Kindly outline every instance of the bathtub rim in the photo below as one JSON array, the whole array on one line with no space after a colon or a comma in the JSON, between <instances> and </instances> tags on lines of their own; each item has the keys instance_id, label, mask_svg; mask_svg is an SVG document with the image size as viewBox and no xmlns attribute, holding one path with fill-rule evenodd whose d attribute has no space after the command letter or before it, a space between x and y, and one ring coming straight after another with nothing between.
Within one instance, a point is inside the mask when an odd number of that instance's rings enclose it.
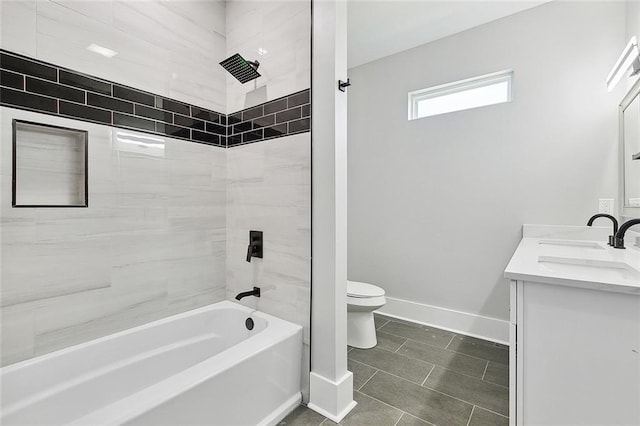
<instances>
[{"instance_id":1,"label":"bathtub rim","mask_svg":"<svg viewBox=\"0 0 640 426\"><path fill-rule=\"evenodd\" d=\"M224 308L236 309L266 320L268 324L281 325L286 328L290 326L303 328L302 327L289 321L278 318L274 316L245 306L230 300L224 300L189 310L142 324L71 346L63 348L37 356L0 367L0 383L2 380L3 375L29 366L46 360L75 352L87 347L133 333L137 331L148 329L153 327L208 311ZM258 336L265 329L251 337Z\"/></svg>"}]
</instances>

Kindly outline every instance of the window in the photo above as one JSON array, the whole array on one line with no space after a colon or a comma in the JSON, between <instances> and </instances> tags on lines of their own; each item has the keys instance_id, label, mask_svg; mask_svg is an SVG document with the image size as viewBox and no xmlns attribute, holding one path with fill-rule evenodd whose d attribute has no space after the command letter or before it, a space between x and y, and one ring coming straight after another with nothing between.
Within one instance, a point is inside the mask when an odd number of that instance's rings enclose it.
<instances>
[{"instance_id":1,"label":"window","mask_svg":"<svg viewBox=\"0 0 640 426\"><path fill-rule=\"evenodd\" d=\"M409 93L409 114L408 119L410 120L458 111L512 101L512 89L513 71L509 70L472 78L416 91Z\"/></svg>"}]
</instances>

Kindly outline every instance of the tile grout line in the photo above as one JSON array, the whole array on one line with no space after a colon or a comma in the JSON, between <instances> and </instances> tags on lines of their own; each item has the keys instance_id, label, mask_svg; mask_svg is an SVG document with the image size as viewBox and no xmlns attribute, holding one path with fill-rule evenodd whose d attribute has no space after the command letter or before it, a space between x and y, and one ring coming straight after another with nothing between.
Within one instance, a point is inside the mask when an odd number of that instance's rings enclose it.
<instances>
[{"instance_id":1,"label":"tile grout line","mask_svg":"<svg viewBox=\"0 0 640 426\"><path fill-rule=\"evenodd\" d=\"M410 417L413 417L425 423L430 426L436 426L435 424L421 418L417 416L411 414L402 410L400 410L403 414L401 417L401 418L405 416L406 415Z\"/></svg>"},{"instance_id":2,"label":"tile grout line","mask_svg":"<svg viewBox=\"0 0 640 426\"><path fill-rule=\"evenodd\" d=\"M382 372L382 373L390 375L396 378L404 381L410 384L423 387L427 389L435 391L439 393L444 394L453 398L464 402L470 405L474 405L469 402L453 396L444 393L428 387L420 385L420 384L394 374L383 370L378 370L378 372ZM370 397L372 396L363 392L361 392ZM376 367L371 367L374 368ZM396 408L398 407L393 407Z\"/></svg>"},{"instance_id":3,"label":"tile grout line","mask_svg":"<svg viewBox=\"0 0 640 426\"><path fill-rule=\"evenodd\" d=\"M437 393L443 395L472 406L477 405L470 402L460 398L441 391L427 386L422 385L418 385L417 383L383 370L378 369L374 374L374 375L381 371L384 373L411 384L423 387L427 389ZM363 386L358 389L358 391L369 397L378 401L393 408L398 409L398 408L384 402L360 390L364 387L364 383ZM508 418L509 417L485 407L481 407L481 408L494 414L498 415L502 417ZM359 361L355 361L374 368L374 367ZM367 382L373 378L373 374L367 381ZM433 364L432 372L435 368L435 365ZM479 380L478 377L474 379ZM429 375L432 373L430 371ZM425 419L420 418L421 420Z\"/></svg>"},{"instance_id":4,"label":"tile grout line","mask_svg":"<svg viewBox=\"0 0 640 426\"><path fill-rule=\"evenodd\" d=\"M476 380L480 380L488 384L497 386L508 389L508 386L505 386L485 380L482 380L482 378L462 372L458 370L452 369L447 366L441 365L431 361L427 361L423 359L417 358L407 355L397 353L383 348L378 349L392 354L396 354L424 364L428 364L434 366L438 366L444 369L466 377L471 378ZM360 360L352 359L350 360L384 372L394 375L394 374L387 371L379 368ZM480 360L484 362L491 362L488 360L474 357L463 354L454 351L450 351L456 354L461 355L467 356L474 359ZM434 348L444 350L444 349L428 345ZM409 380L409 382L416 383ZM395 336L398 337L403 337L401 336Z\"/></svg>"},{"instance_id":5,"label":"tile grout line","mask_svg":"<svg viewBox=\"0 0 640 426\"><path fill-rule=\"evenodd\" d=\"M408 339L404 339L406 340L392 353L398 353L399 350L407 343Z\"/></svg>"},{"instance_id":6,"label":"tile grout line","mask_svg":"<svg viewBox=\"0 0 640 426\"><path fill-rule=\"evenodd\" d=\"M394 406L366 393L362 392L361 393L371 399L389 407L401 412L402 413L401 418L406 414L417 418L425 422L430 425L434 424L420 417L412 415L404 411L399 408Z\"/></svg>"},{"instance_id":7,"label":"tile grout line","mask_svg":"<svg viewBox=\"0 0 640 426\"><path fill-rule=\"evenodd\" d=\"M456 336L456 334L454 334L449 342L445 347L445 349L448 349L450 345L453 341Z\"/></svg>"},{"instance_id":8,"label":"tile grout line","mask_svg":"<svg viewBox=\"0 0 640 426\"><path fill-rule=\"evenodd\" d=\"M355 390L359 391L381 370L377 369L376 370L361 386L357 389ZM366 365L368 364L363 364ZM371 367L374 368L376 367Z\"/></svg>"},{"instance_id":9,"label":"tile grout line","mask_svg":"<svg viewBox=\"0 0 640 426\"><path fill-rule=\"evenodd\" d=\"M444 350L460 355L483 361L491 361L477 356L467 354L465 353L456 351L452 349L444 348L427 343L417 340L396 334L383 330L378 330L388 334L397 337L401 338L437 349ZM508 364L504 364L496 361L492 361L504 366L508 366ZM412 359L417 359L416 357Z\"/></svg>"},{"instance_id":10,"label":"tile grout line","mask_svg":"<svg viewBox=\"0 0 640 426\"><path fill-rule=\"evenodd\" d=\"M386 320L386 322L378 327L377 326L376 331L380 331L380 329L386 325L390 322L391 322L390 320Z\"/></svg>"},{"instance_id":11,"label":"tile grout line","mask_svg":"<svg viewBox=\"0 0 640 426\"><path fill-rule=\"evenodd\" d=\"M490 409L480 406L476 405L478 408L489 412L496 415L504 418L509 419L509 416L507 415L502 414Z\"/></svg>"},{"instance_id":12,"label":"tile grout line","mask_svg":"<svg viewBox=\"0 0 640 426\"><path fill-rule=\"evenodd\" d=\"M428 389L435 392L452 398L465 403L469 405L477 405L475 404L470 402L444 392L438 390L427 386L422 386L426 389ZM483 406L477 406L483 409L491 412L498 415L509 418L503 414L498 413L494 411Z\"/></svg>"},{"instance_id":13,"label":"tile grout line","mask_svg":"<svg viewBox=\"0 0 640 426\"><path fill-rule=\"evenodd\" d=\"M467 425L465 426L469 426L470 424L471 419L473 415L474 411L476 407L476 405L473 405L469 418L467 422Z\"/></svg>"},{"instance_id":14,"label":"tile grout line","mask_svg":"<svg viewBox=\"0 0 640 426\"><path fill-rule=\"evenodd\" d=\"M431 369L421 384L421 386L425 386L424 385L432 372L435 368L435 364L434 363Z\"/></svg>"},{"instance_id":15,"label":"tile grout line","mask_svg":"<svg viewBox=\"0 0 640 426\"><path fill-rule=\"evenodd\" d=\"M401 411L401 415L398 419L394 424L393 426L397 426L400 421L404 416L406 413L404 411L400 410Z\"/></svg>"},{"instance_id":16,"label":"tile grout line","mask_svg":"<svg viewBox=\"0 0 640 426\"><path fill-rule=\"evenodd\" d=\"M484 378L486 374L489 364L490 360L489 362L488 360L484 370L483 374L481 378L481 380L484 380Z\"/></svg>"},{"instance_id":17,"label":"tile grout line","mask_svg":"<svg viewBox=\"0 0 640 426\"><path fill-rule=\"evenodd\" d=\"M353 359L350 360L354 361L359 363L386 373L394 375L394 374L380 368L359 360ZM434 363L408 357L406 357L422 364L426 364L428 365L435 366L435 364ZM409 382L417 384L417 382L412 382L411 380L405 379L403 379L409 381ZM386 352L391 353L389 354L394 354L394 352L383 350ZM401 354L397 354L398 356L405 357L405 356ZM401 376L396 376L399 377ZM468 376L471 377L473 376Z\"/></svg>"}]
</instances>

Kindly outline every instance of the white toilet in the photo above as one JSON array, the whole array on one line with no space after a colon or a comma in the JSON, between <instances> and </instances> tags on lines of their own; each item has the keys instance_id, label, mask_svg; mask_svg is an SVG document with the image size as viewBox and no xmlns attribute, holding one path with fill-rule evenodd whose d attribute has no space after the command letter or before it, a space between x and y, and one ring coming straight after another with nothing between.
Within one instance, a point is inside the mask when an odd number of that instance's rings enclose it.
<instances>
[{"instance_id":1,"label":"white toilet","mask_svg":"<svg viewBox=\"0 0 640 426\"><path fill-rule=\"evenodd\" d=\"M367 349L376 346L377 342L373 311L382 307L386 304L385 291L381 288L371 284L353 281L347 281L347 320L348 324L347 335L347 342L349 346L362 349Z\"/></svg>"}]
</instances>

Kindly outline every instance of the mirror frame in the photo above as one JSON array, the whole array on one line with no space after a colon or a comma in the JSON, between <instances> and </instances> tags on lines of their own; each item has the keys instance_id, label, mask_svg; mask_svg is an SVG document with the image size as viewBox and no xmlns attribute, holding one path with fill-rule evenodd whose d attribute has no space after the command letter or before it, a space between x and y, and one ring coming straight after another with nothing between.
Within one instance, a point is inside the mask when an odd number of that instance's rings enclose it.
<instances>
[{"instance_id":1,"label":"mirror frame","mask_svg":"<svg viewBox=\"0 0 640 426\"><path fill-rule=\"evenodd\" d=\"M625 189L625 181L624 142L624 112L635 99L636 97L640 96L640 79L638 79L631 88L622 100L619 106L618 112L619 116L619 168L619 198L620 202L619 215L622 218L627 220L636 217L640 217L640 207L632 207L626 206Z\"/></svg>"}]
</instances>

